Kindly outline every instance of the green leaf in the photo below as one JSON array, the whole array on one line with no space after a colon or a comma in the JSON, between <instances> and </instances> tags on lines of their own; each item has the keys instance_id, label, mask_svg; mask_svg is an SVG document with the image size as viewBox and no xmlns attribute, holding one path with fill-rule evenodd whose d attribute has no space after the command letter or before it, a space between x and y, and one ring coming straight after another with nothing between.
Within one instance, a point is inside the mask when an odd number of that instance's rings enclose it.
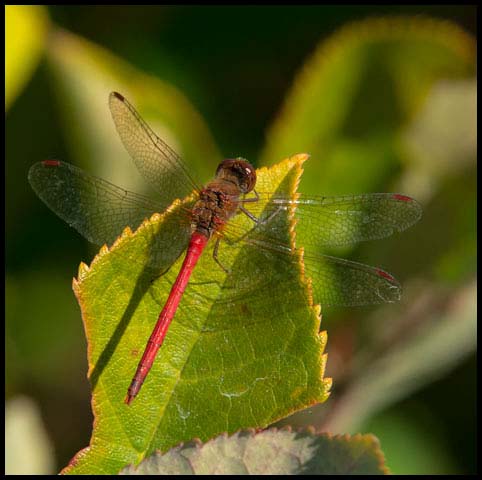
<instances>
[{"instance_id":1,"label":"green leaf","mask_svg":"<svg viewBox=\"0 0 482 480\"><path fill-rule=\"evenodd\" d=\"M204 444L194 442L176 447L163 455L158 452L146 459L136 468L130 466L120 472L125 475L174 475L178 474L219 475L248 474L253 475L288 475L303 474L307 475L348 474L368 475L387 474L388 470L384 465L384 458L377 439L373 435L333 436L326 434L315 434L312 430L293 432L288 429L279 430L272 429L258 433L251 431L238 432L230 437L222 435Z\"/></svg>"},{"instance_id":2,"label":"green leaf","mask_svg":"<svg viewBox=\"0 0 482 480\"><path fill-rule=\"evenodd\" d=\"M270 164L297 151L307 151L313 159L306 169L301 190L308 193L338 194L371 191L391 178L404 163L412 160L404 150L400 136L423 105L432 88L440 80L454 81L472 77L475 73L475 40L454 25L447 22L425 18L395 17L371 19L346 26L320 45L297 77L280 113L268 133L267 144L262 157L262 164Z\"/></svg>"},{"instance_id":3,"label":"green leaf","mask_svg":"<svg viewBox=\"0 0 482 480\"><path fill-rule=\"evenodd\" d=\"M473 78L458 80L443 80L434 85L424 104L402 132L400 137L404 147L406 155L411 161L401 178L399 183L401 191L410 191L420 200L427 202L444 183L445 179L451 179L470 167L475 168L477 152L477 79Z\"/></svg>"},{"instance_id":4,"label":"green leaf","mask_svg":"<svg viewBox=\"0 0 482 480\"><path fill-rule=\"evenodd\" d=\"M11 394L19 390L26 378L49 389L55 389L58 385L72 380L72 369L78 369L79 364L85 357L85 347L76 342L83 329L78 323L79 311L69 287L70 275L62 274L51 265L43 266L39 263L34 270L15 275L6 275L5 280L6 303L5 308L5 322L6 350L11 359L7 372L6 385L7 391ZM48 298L56 298L56 302L46 302ZM25 302L25 291L29 294L29 300ZM50 278L47 283L44 278ZM57 333L52 336L52 330Z\"/></svg>"},{"instance_id":5,"label":"green leaf","mask_svg":"<svg viewBox=\"0 0 482 480\"><path fill-rule=\"evenodd\" d=\"M447 438L437 426L437 422L431 423L431 417L436 413L423 407L421 403L416 402L418 407L407 409L397 407L382 412L370 420L369 424L363 424L371 432L375 432L378 439L383 446L383 451L387 465L392 475L444 475L461 473L457 466L457 460L450 453L446 446ZM423 412L417 412L417 408L421 408Z\"/></svg>"},{"instance_id":6,"label":"green leaf","mask_svg":"<svg viewBox=\"0 0 482 480\"><path fill-rule=\"evenodd\" d=\"M81 265L74 289L80 304L88 343L89 376L93 390L94 429L89 447L79 452L64 473L116 473L128 464L136 464L158 449L165 451L182 442L197 438L205 441L223 432L232 433L243 428L263 428L295 411L326 400L331 383L331 379L323 379L326 335L319 332L319 309L309 304L301 263L277 262L251 248L222 243L220 260L232 271L229 276L216 264L212 256L214 242L210 242L195 269L157 359L139 394L129 407L122 402L145 345L178 271L182 258L163 276L153 282L153 277L166 270L185 248L185 240L174 240L181 226L172 219L183 204L177 202L164 215L155 215L133 234L127 229L111 248L103 247L90 266ZM270 168L257 170L259 190L293 195L307 155L299 155ZM249 272L244 269L247 264L255 267L257 274L270 275L280 286L270 295L231 303L223 301L223 287L232 278L249 281ZM285 219L286 242L291 241L293 224ZM230 221L241 224L245 215L238 215Z\"/></svg>"},{"instance_id":7,"label":"green leaf","mask_svg":"<svg viewBox=\"0 0 482 480\"><path fill-rule=\"evenodd\" d=\"M57 95L64 119L65 132L69 141L75 165L86 167L92 173L130 190L141 192L146 187L118 136L107 105L110 92L117 91L126 96L156 133L193 167L194 171L201 176L201 180L209 177L222 159L217 147L202 117L187 98L174 86L144 73L102 47L66 31L59 30L54 33L47 52Z\"/></svg>"},{"instance_id":8,"label":"green leaf","mask_svg":"<svg viewBox=\"0 0 482 480\"><path fill-rule=\"evenodd\" d=\"M6 29L5 36L5 110L7 110L28 82L42 55L49 23L47 12L43 6L31 5L5 5L5 25Z\"/></svg>"}]
</instances>

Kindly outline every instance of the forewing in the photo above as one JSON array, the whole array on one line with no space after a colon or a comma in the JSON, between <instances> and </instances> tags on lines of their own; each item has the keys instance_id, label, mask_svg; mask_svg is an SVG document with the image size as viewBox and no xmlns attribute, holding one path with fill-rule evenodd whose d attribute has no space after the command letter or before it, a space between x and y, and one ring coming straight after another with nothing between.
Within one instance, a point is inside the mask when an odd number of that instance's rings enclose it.
<instances>
[{"instance_id":1,"label":"forewing","mask_svg":"<svg viewBox=\"0 0 482 480\"><path fill-rule=\"evenodd\" d=\"M61 218L92 243L100 245L106 243L111 245L127 225L135 230L143 220L150 217L154 213L162 211L160 206L146 197L125 190L97 177L92 176L72 165L58 161L45 161L34 164L30 169L28 176L30 184L39 197Z\"/></svg>"},{"instance_id":2,"label":"forewing","mask_svg":"<svg viewBox=\"0 0 482 480\"><path fill-rule=\"evenodd\" d=\"M134 161L138 170L144 178L159 194L161 207L164 208L171 204L175 199L182 199L194 190L199 188L182 160L167 144L156 135L130 103L120 94L112 91L109 98L109 105L116 128L125 147Z\"/></svg>"},{"instance_id":3,"label":"forewing","mask_svg":"<svg viewBox=\"0 0 482 480\"><path fill-rule=\"evenodd\" d=\"M384 238L408 228L420 219L422 212L420 204L412 198L401 194L384 193L378 194L355 195L332 197L299 195L296 199L282 197L269 199L268 195L260 194L258 202L247 203L246 208L260 219L260 232L261 236L268 236L274 243L278 243L282 236L282 232L277 232L275 219L277 215L285 215L286 211L293 212L296 219L297 246L318 252L320 248L355 244L364 241Z\"/></svg>"}]
</instances>

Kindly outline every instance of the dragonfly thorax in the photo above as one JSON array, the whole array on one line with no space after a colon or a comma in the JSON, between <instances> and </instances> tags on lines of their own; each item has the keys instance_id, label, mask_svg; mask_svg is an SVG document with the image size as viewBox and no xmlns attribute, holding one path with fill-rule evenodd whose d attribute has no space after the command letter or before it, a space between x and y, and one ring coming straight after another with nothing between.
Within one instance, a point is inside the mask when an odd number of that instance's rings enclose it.
<instances>
[{"instance_id":1,"label":"dragonfly thorax","mask_svg":"<svg viewBox=\"0 0 482 480\"><path fill-rule=\"evenodd\" d=\"M209 238L210 238L214 231L218 230L233 216L236 211L238 206L239 188L230 183L215 179L200 191L199 199L195 204L192 210L191 222L193 230L198 232Z\"/></svg>"}]
</instances>

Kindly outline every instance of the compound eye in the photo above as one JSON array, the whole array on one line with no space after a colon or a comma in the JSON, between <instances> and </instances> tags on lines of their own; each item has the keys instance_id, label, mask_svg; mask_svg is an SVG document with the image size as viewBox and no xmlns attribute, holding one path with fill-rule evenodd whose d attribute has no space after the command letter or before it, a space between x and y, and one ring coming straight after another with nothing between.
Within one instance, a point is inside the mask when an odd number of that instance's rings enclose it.
<instances>
[{"instance_id":1,"label":"compound eye","mask_svg":"<svg viewBox=\"0 0 482 480\"><path fill-rule=\"evenodd\" d=\"M243 160L242 165L243 174L244 180L243 178L242 187L243 193L247 193L253 190L255 186L256 182L256 173L253 167L247 162Z\"/></svg>"}]
</instances>

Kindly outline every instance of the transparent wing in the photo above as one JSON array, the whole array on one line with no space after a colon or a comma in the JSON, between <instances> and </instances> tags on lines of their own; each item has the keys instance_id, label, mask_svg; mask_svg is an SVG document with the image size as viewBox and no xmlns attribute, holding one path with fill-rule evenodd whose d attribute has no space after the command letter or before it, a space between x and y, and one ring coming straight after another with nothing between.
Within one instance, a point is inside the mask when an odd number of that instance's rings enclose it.
<instances>
[{"instance_id":1,"label":"transparent wing","mask_svg":"<svg viewBox=\"0 0 482 480\"><path fill-rule=\"evenodd\" d=\"M312 246L317 250L320 248L355 244L364 241L384 238L408 228L419 220L422 214L422 209L419 203L406 195L388 193L331 197L300 195L295 200L284 197L278 197L270 198L268 194L259 194L259 201L245 204L246 208L262 222L266 222L259 231L264 236L269 236L276 243L285 235L281 229L279 233L276 229L277 223L272 221L276 216L287 212L293 212L297 222L296 226L298 245L308 249Z\"/></svg>"},{"instance_id":2,"label":"transparent wing","mask_svg":"<svg viewBox=\"0 0 482 480\"><path fill-rule=\"evenodd\" d=\"M176 198L182 199L194 190L199 188L188 171L182 159L163 141L149 127L130 103L120 94L116 92L112 92L109 97L109 105L116 128L125 147L134 161L139 172L160 196L160 205L162 210L172 203Z\"/></svg>"},{"instance_id":3,"label":"transparent wing","mask_svg":"<svg viewBox=\"0 0 482 480\"><path fill-rule=\"evenodd\" d=\"M235 269L228 277L220 303L236 304L256 301L263 302L292 300L289 301L296 304L296 297L299 303L306 304L306 299L283 287L294 273L298 275L304 269L304 277L310 280L314 303L329 306L339 305L352 306L397 302L401 295L401 287L397 280L388 273L378 268L339 258L320 254L306 254L299 250L280 245L275 245L257 240L245 239L247 251L246 255L237 259ZM257 250L255 257L259 260L252 262L253 254L249 254L249 249ZM300 263L299 257L303 257L303 264ZM229 246L222 245L225 249L229 250Z\"/></svg>"},{"instance_id":4,"label":"transparent wing","mask_svg":"<svg viewBox=\"0 0 482 480\"><path fill-rule=\"evenodd\" d=\"M251 219L246 215L242 218L229 222L223 232L227 244L224 248L229 251L229 243L245 242L248 253L252 248L262 252L257 261L252 262L253 255L245 255L252 260L248 264L240 266L240 272L236 275L230 275L225 287L225 299L220 301L234 306L248 298L258 298L263 301L282 291L288 271L299 271L304 268L305 277L310 278L314 301L323 305L361 305L394 302L400 299L401 289L396 279L381 269L323 254L319 251L324 247L353 244L362 241L386 237L397 231L402 231L417 221L421 215L421 207L415 200L400 194L378 194L336 197L306 196L301 195L295 200L280 196L272 198L260 193L258 201L247 202L243 205L256 219ZM292 215L296 218L296 248L288 241ZM294 294L287 290L283 295L289 298ZM303 256L303 263L298 259Z\"/></svg>"},{"instance_id":5,"label":"transparent wing","mask_svg":"<svg viewBox=\"0 0 482 480\"><path fill-rule=\"evenodd\" d=\"M357 306L384 303L391 303L401 300L401 287L397 280L388 273L378 268L340 258L324 255L304 255L304 263L306 276L310 278L315 303L332 306L336 305Z\"/></svg>"},{"instance_id":6,"label":"transparent wing","mask_svg":"<svg viewBox=\"0 0 482 480\"><path fill-rule=\"evenodd\" d=\"M100 245L105 243L110 244L116 239L126 226L136 229L143 220L150 217L153 213L162 212L162 208L148 198L125 190L97 177L92 176L72 165L58 161L45 161L34 164L29 170L28 179L33 189L49 208L91 242Z\"/></svg>"}]
</instances>

